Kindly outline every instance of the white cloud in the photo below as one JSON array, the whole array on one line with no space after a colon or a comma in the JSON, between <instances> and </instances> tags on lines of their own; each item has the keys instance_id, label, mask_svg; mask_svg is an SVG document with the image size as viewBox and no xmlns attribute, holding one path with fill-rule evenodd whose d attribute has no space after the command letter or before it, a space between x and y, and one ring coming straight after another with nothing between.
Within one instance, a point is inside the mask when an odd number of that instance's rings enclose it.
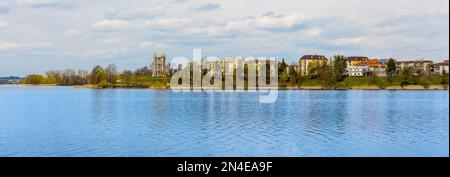
<instances>
[{"instance_id":1,"label":"white cloud","mask_svg":"<svg viewBox=\"0 0 450 177\"><path fill-rule=\"evenodd\" d=\"M109 45L113 45L123 43L125 43L127 40L121 37L110 37L112 38L107 38L102 40L103 43Z\"/></svg>"},{"instance_id":2,"label":"white cloud","mask_svg":"<svg viewBox=\"0 0 450 177\"><path fill-rule=\"evenodd\" d=\"M285 15L276 15L272 13L265 15L255 20L254 23L258 28L269 29L277 29L282 28L287 29L291 28L295 25L300 24L306 19L306 16L301 14L292 14L284 16Z\"/></svg>"},{"instance_id":3,"label":"white cloud","mask_svg":"<svg viewBox=\"0 0 450 177\"><path fill-rule=\"evenodd\" d=\"M318 37L322 34L323 30L320 28L309 28L311 29L307 29L299 31L299 34L305 37Z\"/></svg>"},{"instance_id":4,"label":"white cloud","mask_svg":"<svg viewBox=\"0 0 450 177\"><path fill-rule=\"evenodd\" d=\"M23 5L45 5L52 4L61 3L65 0L15 0L18 4Z\"/></svg>"},{"instance_id":5,"label":"white cloud","mask_svg":"<svg viewBox=\"0 0 450 177\"><path fill-rule=\"evenodd\" d=\"M363 41L364 43L364 38L362 37L350 37L348 38L341 38L333 40L332 43L337 46L356 45L362 44Z\"/></svg>"},{"instance_id":6,"label":"white cloud","mask_svg":"<svg viewBox=\"0 0 450 177\"><path fill-rule=\"evenodd\" d=\"M96 57L103 58L112 57L118 55L124 54L128 52L129 50L128 48L124 47L116 49L101 49L89 50L85 50L74 55L77 55L75 56L88 57Z\"/></svg>"},{"instance_id":7,"label":"white cloud","mask_svg":"<svg viewBox=\"0 0 450 177\"><path fill-rule=\"evenodd\" d=\"M9 23L6 21L0 21L0 29L3 28L5 28L9 26Z\"/></svg>"},{"instance_id":8,"label":"white cloud","mask_svg":"<svg viewBox=\"0 0 450 177\"><path fill-rule=\"evenodd\" d=\"M148 48L153 46L154 44L154 43L149 41L145 41L143 42L138 46L141 48Z\"/></svg>"},{"instance_id":9,"label":"white cloud","mask_svg":"<svg viewBox=\"0 0 450 177\"><path fill-rule=\"evenodd\" d=\"M103 28L120 29L126 29L132 27L131 23L129 21L125 20L105 20L107 19L94 23L94 27L99 28Z\"/></svg>"},{"instance_id":10,"label":"white cloud","mask_svg":"<svg viewBox=\"0 0 450 177\"><path fill-rule=\"evenodd\" d=\"M81 34L81 32L77 30L71 29L70 30L66 30L64 33L65 36L72 37L80 36Z\"/></svg>"},{"instance_id":11,"label":"white cloud","mask_svg":"<svg viewBox=\"0 0 450 177\"><path fill-rule=\"evenodd\" d=\"M128 10L113 10L109 13L107 15L108 18L113 19L130 19L149 18L153 18L158 17L164 15L164 8L161 6L156 6L158 7L136 8L138 9Z\"/></svg>"},{"instance_id":12,"label":"white cloud","mask_svg":"<svg viewBox=\"0 0 450 177\"><path fill-rule=\"evenodd\" d=\"M22 47L22 45L17 43L3 42L5 43L0 43L0 49L1 51L10 50L17 49Z\"/></svg>"},{"instance_id":13,"label":"white cloud","mask_svg":"<svg viewBox=\"0 0 450 177\"><path fill-rule=\"evenodd\" d=\"M158 43L156 46L156 48L167 48L170 46L168 44L162 43Z\"/></svg>"},{"instance_id":14,"label":"white cloud","mask_svg":"<svg viewBox=\"0 0 450 177\"><path fill-rule=\"evenodd\" d=\"M191 20L185 19L172 18L170 19L162 19L146 20L144 24L145 27L157 29L169 29L180 28L190 24L191 22L191 25L194 25Z\"/></svg>"},{"instance_id":15,"label":"white cloud","mask_svg":"<svg viewBox=\"0 0 450 177\"><path fill-rule=\"evenodd\" d=\"M219 4L211 3L208 3L204 4L200 6L193 8L194 11L202 12L211 11L215 10L220 9L221 5Z\"/></svg>"},{"instance_id":16,"label":"white cloud","mask_svg":"<svg viewBox=\"0 0 450 177\"><path fill-rule=\"evenodd\" d=\"M217 0L212 3L220 4L220 10L209 13L198 13L192 10L207 2L182 0L183 4L155 1L136 0L130 1L105 1L33 0L0 0L0 59L0 63L15 63L21 66L17 61L32 61L24 59L38 53L49 62L63 58L67 58L67 67L81 61L77 57L87 56L91 58L111 56L111 63L120 59L148 57L149 52L160 49L172 56L185 55L195 47L201 48L209 55L224 56L231 55L254 56L283 56L290 63L301 55L311 53L329 56L334 54L380 56L401 58L416 57L427 57L439 60L448 57L449 47L449 18L448 1L438 0L363 0L347 0L343 1L329 0L304 0L298 1L286 0L274 1L248 0L238 3L233 1ZM41 63L29 62L27 68L17 68L18 72L24 73ZM99 64L97 60L86 60L81 66ZM68 36L74 39L84 37L80 40L68 40ZM73 52L69 57L60 57ZM0 69L0 75L6 73ZM6 54L13 57L2 57ZM41 43L44 39L47 44Z\"/></svg>"},{"instance_id":17,"label":"white cloud","mask_svg":"<svg viewBox=\"0 0 450 177\"><path fill-rule=\"evenodd\" d=\"M0 51L5 51L17 49L47 49L53 47L53 44L48 42L30 43L22 43L6 42L2 42L4 43L0 43Z\"/></svg>"},{"instance_id":18,"label":"white cloud","mask_svg":"<svg viewBox=\"0 0 450 177\"><path fill-rule=\"evenodd\" d=\"M155 48L159 49L168 48L169 46L168 44L162 43L157 43L149 41L145 41L143 42L138 46L141 48Z\"/></svg>"}]
</instances>

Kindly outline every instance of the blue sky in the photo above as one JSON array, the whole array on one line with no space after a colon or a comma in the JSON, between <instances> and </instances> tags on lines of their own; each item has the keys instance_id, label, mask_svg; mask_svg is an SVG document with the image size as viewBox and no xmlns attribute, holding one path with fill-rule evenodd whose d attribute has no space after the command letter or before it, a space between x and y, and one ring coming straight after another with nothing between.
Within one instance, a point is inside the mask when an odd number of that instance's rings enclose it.
<instances>
[{"instance_id":1,"label":"blue sky","mask_svg":"<svg viewBox=\"0 0 450 177\"><path fill-rule=\"evenodd\" d=\"M106 65L114 62L120 70L137 68L150 64L152 52L166 52L170 58L177 56L192 56L192 48L201 48L204 56L252 56L281 57L292 63L304 54L322 54L328 56L336 54L351 55L363 55L372 58L384 58L393 57L400 60L424 58L439 61L449 58L449 0L267 0L217 0L213 1L199 0L66 0L0 0L0 76L18 75L23 76L30 73L42 73L47 70L69 68L90 70L95 64Z\"/></svg>"}]
</instances>

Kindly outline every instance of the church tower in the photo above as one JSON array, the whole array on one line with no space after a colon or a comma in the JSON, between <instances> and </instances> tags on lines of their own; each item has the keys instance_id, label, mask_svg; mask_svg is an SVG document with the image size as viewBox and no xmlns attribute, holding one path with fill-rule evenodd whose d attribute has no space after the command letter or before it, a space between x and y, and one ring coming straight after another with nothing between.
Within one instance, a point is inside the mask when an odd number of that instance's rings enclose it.
<instances>
[{"instance_id":1,"label":"church tower","mask_svg":"<svg viewBox=\"0 0 450 177\"><path fill-rule=\"evenodd\" d=\"M152 77L163 77L167 76L166 55L165 53L157 54L159 53L155 53L153 54L152 69Z\"/></svg>"}]
</instances>

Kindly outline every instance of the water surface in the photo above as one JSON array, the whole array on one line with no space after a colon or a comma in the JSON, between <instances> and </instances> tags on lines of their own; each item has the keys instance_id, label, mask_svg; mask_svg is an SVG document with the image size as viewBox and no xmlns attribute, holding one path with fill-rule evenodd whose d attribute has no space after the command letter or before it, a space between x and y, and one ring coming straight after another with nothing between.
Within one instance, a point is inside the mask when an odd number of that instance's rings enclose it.
<instances>
[{"instance_id":1,"label":"water surface","mask_svg":"<svg viewBox=\"0 0 450 177\"><path fill-rule=\"evenodd\" d=\"M165 90L115 89L100 90L65 87L34 87L0 86L0 156L188 156L449 156L449 91L281 91L275 104L259 104L257 93L176 93Z\"/></svg>"}]
</instances>

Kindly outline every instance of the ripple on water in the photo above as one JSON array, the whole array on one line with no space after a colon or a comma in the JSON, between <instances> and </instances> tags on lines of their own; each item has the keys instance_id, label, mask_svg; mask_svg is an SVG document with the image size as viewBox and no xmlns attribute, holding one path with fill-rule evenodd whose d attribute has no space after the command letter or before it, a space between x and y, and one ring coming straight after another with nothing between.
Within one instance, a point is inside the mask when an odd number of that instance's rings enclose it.
<instances>
[{"instance_id":1,"label":"ripple on water","mask_svg":"<svg viewBox=\"0 0 450 177\"><path fill-rule=\"evenodd\" d=\"M448 156L448 92L432 91L288 91L280 91L278 101L273 104L258 104L258 93L175 93L168 91L136 90L132 89L114 90L101 90L58 88L47 89L29 87L20 89L12 88L1 88L0 97L12 101L5 102L0 100L0 106L7 109L0 109L0 156L112 156L116 155L125 156Z\"/></svg>"}]
</instances>

